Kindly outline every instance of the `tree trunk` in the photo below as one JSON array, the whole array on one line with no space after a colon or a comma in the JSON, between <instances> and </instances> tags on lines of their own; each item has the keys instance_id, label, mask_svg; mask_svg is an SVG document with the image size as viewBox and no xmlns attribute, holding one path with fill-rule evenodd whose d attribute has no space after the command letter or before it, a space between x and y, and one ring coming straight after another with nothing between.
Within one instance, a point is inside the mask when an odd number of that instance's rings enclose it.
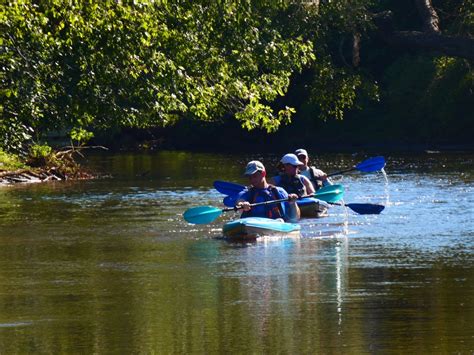
<instances>
[{"instance_id":1,"label":"tree trunk","mask_svg":"<svg viewBox=\"0 0 474 355\"><path fill-rule=\"evenodd\" d=\"M360 63L360 45L361 37L360 33L356 33L353 35L353 39L352 58L352 64L354 67L358 67Z\"/></svg>"}]
</instances>

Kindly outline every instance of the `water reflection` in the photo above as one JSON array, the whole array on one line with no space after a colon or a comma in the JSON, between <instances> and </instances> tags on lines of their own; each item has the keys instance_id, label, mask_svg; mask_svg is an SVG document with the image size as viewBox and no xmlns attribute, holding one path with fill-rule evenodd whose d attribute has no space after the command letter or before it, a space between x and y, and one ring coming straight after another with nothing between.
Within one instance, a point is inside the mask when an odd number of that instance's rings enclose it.
<instances>
[{"instance_id":1,"label":"water reflection","mask_svg":"<svg viewBox=\"0 0 474 355\"><path fill-rule=\"evenodd\" d=\"M365 353L369 352L438 353L471 353L474 348L474 308L469 300L473 295L474 229L471 206L474 201L472 155L387 156L388 184L382 174L351 174L337 178L346 188L346 202L387 203L381 215L358 215L341 207L333 207L328 218L302 221L301 239L277 239L245 244L229 243L221 239L221 225L239 214L228 213L209 225L190 225L182 221L182 212L187 208L200 205L222 206L222 196L210 187L215 179L239 182L242 167L251 156L162 152L157 154L98 156L90 164L113 173L111 179L0 188L0 353L7 353L96 353L100 352L185 353ZM338 171L364 159L346 155L318 155L323 171ZM280 155L261 157L271 165Z\"/></svg>"}]
</instances>

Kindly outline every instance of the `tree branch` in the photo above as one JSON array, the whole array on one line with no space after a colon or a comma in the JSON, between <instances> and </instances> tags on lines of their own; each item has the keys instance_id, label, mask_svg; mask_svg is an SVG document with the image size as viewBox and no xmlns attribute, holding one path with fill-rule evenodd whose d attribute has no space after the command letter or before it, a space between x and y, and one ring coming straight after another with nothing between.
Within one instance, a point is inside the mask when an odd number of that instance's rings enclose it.
<instances>
[{"instance_id":1,"label":"tree branch","mask_svg":"<svg viewBox=\"0 0 474 355\"><path fill-rule=\"evenodd\" d=\"M426 32L412 31L395 31L393 24L392 14L389 10L381 13L375 14L373 18L376 25L383 39L389 44L404 47L420 50L433 51L441 53L449 56L465 58L465 59L474 60L474 38L466 37L457 37L444 35L439 32L433 31ZM424 1L429 3L429 0Z\"/></svg>"},{"instance_id":2,"label":"tree branch","mask_svg":"<svg viewBox=\"0 0 474 355\"><path fill-rule=\"evenodd\" d=\"M413 31L400 31L398 32L394 32L388 40L389 43L396 45L400 45L416 49L439 52L449 56L460 57L472 60L474 60L474 39L463 37L459 37L445 36L441 34L433 33L428 33Z\"/></svg>"},{"instance_id":3,"label":"tree branch","mask_svg":"<svg viewBox=\"0 0 474 355\"><path fill-rule=\"evenodd\" d=\"M423 22L423 28L424 32L431 33L440 33L439 18L433 6L432 5L431 0L415 0L416 5Z\"/></svg>"},{"instance_id":4,"label":"tree branch","mask_svg":"<svg viewBox=\"0 0 474 355\"><path fill-rule=\"evenodd\" d=\"M358 67L360 63L360 47L361 37L360 33L354 33L353 36L352 56L352 64L354 67Z\"/></svg>"}]
</instances>

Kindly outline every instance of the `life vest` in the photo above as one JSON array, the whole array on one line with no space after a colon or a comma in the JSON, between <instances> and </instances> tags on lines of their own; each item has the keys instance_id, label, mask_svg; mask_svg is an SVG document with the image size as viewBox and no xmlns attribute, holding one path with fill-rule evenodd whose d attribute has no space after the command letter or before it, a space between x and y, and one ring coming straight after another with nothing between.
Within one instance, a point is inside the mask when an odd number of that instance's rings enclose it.
<instances>
[{"instance_id":1,"label":"life vest","mask_svg":"<svg viewBox=\"0 0 474 355\"><path fill-rule=\"evenodd\" d=\"M288 194L294 193L301 197L306 195L306 189L303 180L302 176L299 174L294 175L296 176L290 177L286 174L282 174L275 177L274 178L276 185L281 187L285 189Z\"/></svg>"},{"instance_id":2,"label":"life vest","mask_svg":"<svg viewBox=\"0 0 474 355\"><path fill-rule=\"evenodd\" d=\"M268 188L262 189L257 189L252 187L248 189L249 197L247 202L254 203L261 202L280 199L282 198L277 188L273 185L269 185ZM284 218L285 213L283 208L282 203L275 203L273 204L263 205L264 211L265 217L273 219ZM256 216L252 210L248 211L244 211L241 216L241 218L250 217Z\"/></svg>"},{"instance_id":3,"label":"life vest","mask_svg":"<svg viewBox=\"0 0 474 355\"><path fill-rule=\"evenodd\" d=\"M316 192L317 191L324 186L324 184L322 180L317 176L315 174L315 167L311 166L310 168L309 166L307 170L301 171L301 175L302 175L308 178L312 184Z\"/></svg>"},{"instance_id":4,"label":"life vest","mask_svg":"<svg viewBox=\"0 0 474 355\"><path fill-rule=\"evenodd\" d=\"M314 167L309 167L310 175L310 180L312 183L316 191L323 187L323 181L315 176Z\"/></svg>"}]
</instances>

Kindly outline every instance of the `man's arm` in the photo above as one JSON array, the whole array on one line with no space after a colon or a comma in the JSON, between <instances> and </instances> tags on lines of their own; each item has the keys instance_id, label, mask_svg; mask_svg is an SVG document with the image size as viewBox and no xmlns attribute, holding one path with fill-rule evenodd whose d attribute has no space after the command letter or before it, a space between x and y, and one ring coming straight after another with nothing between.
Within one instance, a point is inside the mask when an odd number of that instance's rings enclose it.
<instances>
[{"instance_id":1,"label":"man's arm","mask_svg":"<svg viewBox=\"0 0 474 355\"><path fill-rule=\"evenodd\" d=\"M306 194L308 195L312 195L315 193L315 189L313 185L309 179L306 176L302 175L301 174L302 181L304 185L306 190Z\"/></svg>"},{"instance_id":2,"label":"man's arm","mask_svg":"<svg viewBox=\"0 0 474 355\"><path fill-rule=\"evenodd\" d=\"M291 223L297 222L300 218L300 211L299 207L296 202L298 198L298 194L288 194L284 189L280 188L279 189L279 193L281 196L281 198L288 198L289 200L286 204L284 220L288 222L293 222Z\"/></svg>"}]
</instances>

